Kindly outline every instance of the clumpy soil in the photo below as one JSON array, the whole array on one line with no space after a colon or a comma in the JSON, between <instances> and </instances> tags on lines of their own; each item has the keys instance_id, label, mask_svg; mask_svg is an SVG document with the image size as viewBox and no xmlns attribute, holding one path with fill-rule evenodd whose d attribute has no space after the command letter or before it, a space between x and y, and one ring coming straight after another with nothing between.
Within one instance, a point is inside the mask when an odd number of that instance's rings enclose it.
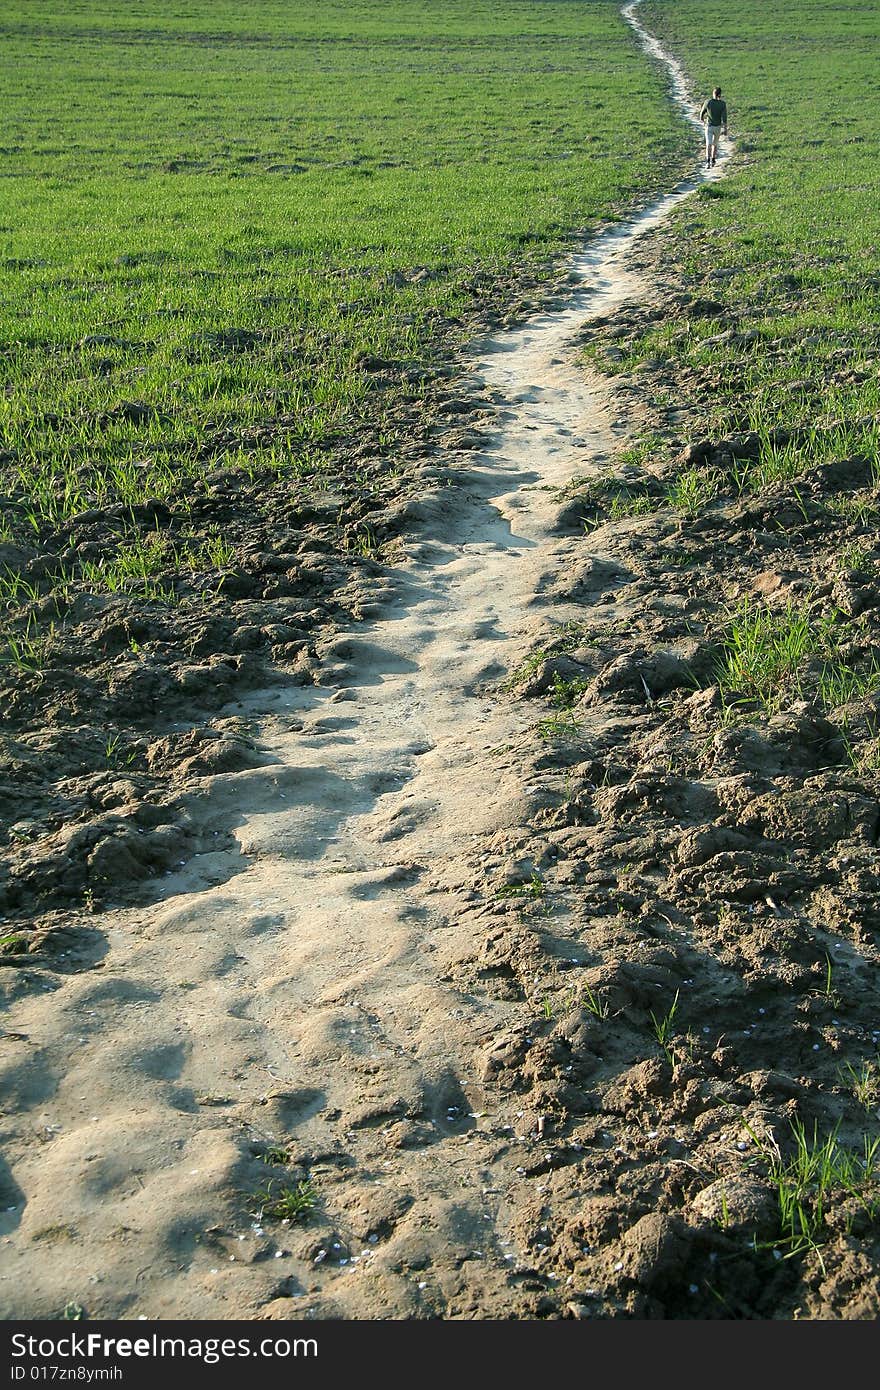
<instances>
[{"instance_id":1,"label":"clumpy soil","mask_svg":"<svg viewBox=\"0 0 880 1390\"><path fill-rule=\"evenodd\" d=\"M484 1065L493 1085L518 1092L530 1123L565 1138L565 1174L550 1171L521 1218L539 1268L572 1271L571 1317L874 1318L880 1306L878 1182L869 1158L878 1137L877 869L880 795L876 662L880 632L880 556L872 513L839 502L877 504L877 481L867 457L835 458L745 496L735 484L736 469L759 459L762 441L747 431L721 438L705 433L713 403L736 399L736 375L642 360L634 373L617 366L647 330L711 313L721 332L736 332L736 315L712 298L712 282L674 273L676 241L668 232L641 247L637 263L655 287L649 298L591 323L581 336L591 361L613 372L609 389L631 435L602 478L568 490L559 525L584 528L582 565L559 579L558 592L582 606L581 620L552 628L506 687L536 703L544 716L521 752L548 801L531 833L511 840L506 925L493 933L481 977L523 999L543 993L543 1010L491 1046ZM830 624L834 642L780 669L769 686L728 675L734 627L744 611ZM669 504L670 491L685 472L712 479L711 499L692 507ZM817 1155L824 1145L839 1171L820 1181ZM840 688L826 682L835 661L849 673ZM798 441L792 427L776 431L775 443ZM851 1183L844 1152L860 1157ZM561 937L554 924L561 910L571 915Z\"/></svg>"}]
</instances>

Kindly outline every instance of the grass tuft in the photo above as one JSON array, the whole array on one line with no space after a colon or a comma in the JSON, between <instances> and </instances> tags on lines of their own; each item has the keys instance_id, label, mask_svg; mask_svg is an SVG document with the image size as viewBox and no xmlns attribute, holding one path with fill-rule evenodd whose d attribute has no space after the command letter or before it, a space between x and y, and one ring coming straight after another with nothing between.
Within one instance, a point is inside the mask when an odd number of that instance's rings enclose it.
<instances>
[{"instance_id":1,"label":"grass tuft","mask_svg":"<svg viewBox=\"0 0 880 1390\"><path fill-rule=\"evenodd\" d=\"M273 1179L255 1193L251 1200L260 1217L267 1217L292 1222L300 1221L313 1210L318 1200L317 1192L312 1182L308 1180L300 1181L294 1186L282 1184Z\"/></svg>"},{"instance_id":2,"label":"grass tuft","mask_svg":"<svg viewBox=\"0 0 880 1390\"><path fill-rule=\"evenodd\" d=\"M865 1135L861 1152L851 1149L838 1142L838 1125L824 1138L820 1138L815 1122L811 1134L798 1119L792 1122L794 1150L787 1158L774 1136L759 1138L750 1127L746 1126L766 1165L769 1179L776 1189L779 1207L780 1241L788 1258L811 1250L817 1252L829 1233L825 1221L835 1200L849 1198L873 1222L880 1213L880 1188L877 1183L880 1136L870 1139Z\"/></svg>"}]
</instances>

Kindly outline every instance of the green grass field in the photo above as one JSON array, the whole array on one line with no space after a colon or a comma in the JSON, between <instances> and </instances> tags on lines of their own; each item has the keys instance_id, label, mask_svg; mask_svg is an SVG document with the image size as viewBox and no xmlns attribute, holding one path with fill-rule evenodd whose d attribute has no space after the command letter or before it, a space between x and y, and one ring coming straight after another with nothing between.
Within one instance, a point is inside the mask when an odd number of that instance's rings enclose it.
<instances>
[{"instance_id":1,"label":"green grass field","mask_svg":"<svg viewBox=\"0 0 880 1390\"><path fill-rule=\"evenodd\" d=\"M694 275L710 268L730 272L712 286L732 309L748 307L740 331L755 334L747 352L738 344L704 343L717 334L710 319L694 325L689 341L672 343L662 329L645 351L717 365L722 387L710 425L719 434L731 428L767 429L771 424L851 422L850 447L877 448L876 429L865 439L859 421L880 408L877 367L880 333L880 225L875 172L880 152L880 134L867 97L880 54L880 6L860 0L812 0L773 6L754 0L732 7L695 0L651 0L641 8L644 21L680 55L700 94L720 83L728 99L731 135L740 147L730 180L692 201L678 217L692 244L686 263ZM818 460L819 436L803 449L806 466ZM734 390L724 391L725 373L733 379Z\"/></svg>"},{"instance_id":2,"label":"green grass field","mask_svg":"<svg viewBox=\"0 0 880 1390\"><path fill-rule=\"evenodd\" d=\"M44 4L0 4L6 72L0 227L0 339L4 384L0 416L0 475L6 500L2 537L31 539L88 507L160 497L184 505L188 480L204 471L205 461L305 479L321 467L325 445L383 409L359 365L365 355L417 361L436 354L438 332L483 300L497 276L548 264L575 232L647 196L680 161L687 139L664 97L662 77L644 60L611 0L475 0L376 0L168 4Z\"/></svg>"},{"instance_id":3,"label":"green grass field","mask_svg":"<svg viewBox=\"0 0 880 1390\"><path fill-rule=\"evenodd\" d=\"M688 407L690 438L720 441L753 433L758 447L720 466L710 461L681 471L667 500L689 517L728 506L754 510L743 541L747 545L762 509L769 528L788 506L789 563L807 586L802 602L781 609L756 601L736 610L721 636L726 656L717 676L732 713L758 705L768 712L797 697L810 699L845 725L845 707L877 690L880 656L874 607L861 599L854 609L834 580L849 575L861 584L877 573L880 512L880 222L875 175L880 139L867 96L880 53L880 6L857 0L804 0L796 6L746 0L735 8L699 0L651 0L639 10L644 22L681 58L700 97L718 83L725 93L737 154L725 181L702 189L678 210L663 235L669 271L704 298L709 312L665 318L639 332L607 370L627 373L644 361L660 369L671 397Z\"/></svg>"}]
</instances>

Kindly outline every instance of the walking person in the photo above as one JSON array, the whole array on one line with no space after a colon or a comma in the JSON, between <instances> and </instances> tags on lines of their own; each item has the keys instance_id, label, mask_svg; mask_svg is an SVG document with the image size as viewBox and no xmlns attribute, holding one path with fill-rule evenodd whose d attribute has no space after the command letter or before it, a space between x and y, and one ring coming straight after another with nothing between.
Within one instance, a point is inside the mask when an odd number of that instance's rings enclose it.
<instances>
[{"instance_id":1,"label":"walking person","mask_svg":"<svg viewBox=\"0 0 880 1390\"><path fill-rule=\"evenodd\" d=\"M713 90L712 96L706 100L701 110L699 120L705 124L706 152L706 168L712 168L716 162L720 134L727 136L727 110L726 103L722 98L721 88L716 86Z\"/></svg>"}]
</instances>

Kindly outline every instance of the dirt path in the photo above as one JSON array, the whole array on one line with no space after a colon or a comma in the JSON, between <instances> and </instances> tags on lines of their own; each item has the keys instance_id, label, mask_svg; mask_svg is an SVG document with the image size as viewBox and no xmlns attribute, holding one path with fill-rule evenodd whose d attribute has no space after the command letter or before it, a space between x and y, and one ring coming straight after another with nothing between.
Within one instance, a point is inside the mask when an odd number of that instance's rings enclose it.
<instances>
[{"instance_id":1,"label":"dirt path","mask_svg":"<svg viewBox=\"0 0 880 1390\"><path fill-rule=\"evenodd\" d=\"M660 223L696 183L677 189L634 221L597 237L573 263L570 305L481 345L461 389L466 408L484 407L492 422L485 447L431 467L405 562L386 572L377 612L356 629L326 641L320 687L289 686L256 693L226 713L258 724L261 766L197 781L190 794L192 818L204 829L235 830L235 850L199 855L163 881L155 904L106 919L107 955L91 970L22 990L6 1026L16 1065L4 1123L10 1157L3 1222L3 1315L56 1317L70 1300L95 1317L536 1316L555 1307L552 1276L536 1280L522 1261L511 1228L524 1172L542 1148L542 1124L484 1090L480 1052L509 1029L513 1003L497 992L478 993L456 982L459 964L486 956L486 905L473 886L485 857L505 855L539 807L511 749L532 715L496 689L546 625L577 615L554 595L554 578L584 560L583 537L566 536L558 488L597 471L627 426L569 361L579 326L646 290L626 259L637 240ZM261 1185L290 1186L309 1177L319 1204L302 1224L259 1219ZM687 101L678 65L663 53L677 99ZM639 27L630 4L623 12L656 56L659 49Z\"/></svg>"}]
</instances>

